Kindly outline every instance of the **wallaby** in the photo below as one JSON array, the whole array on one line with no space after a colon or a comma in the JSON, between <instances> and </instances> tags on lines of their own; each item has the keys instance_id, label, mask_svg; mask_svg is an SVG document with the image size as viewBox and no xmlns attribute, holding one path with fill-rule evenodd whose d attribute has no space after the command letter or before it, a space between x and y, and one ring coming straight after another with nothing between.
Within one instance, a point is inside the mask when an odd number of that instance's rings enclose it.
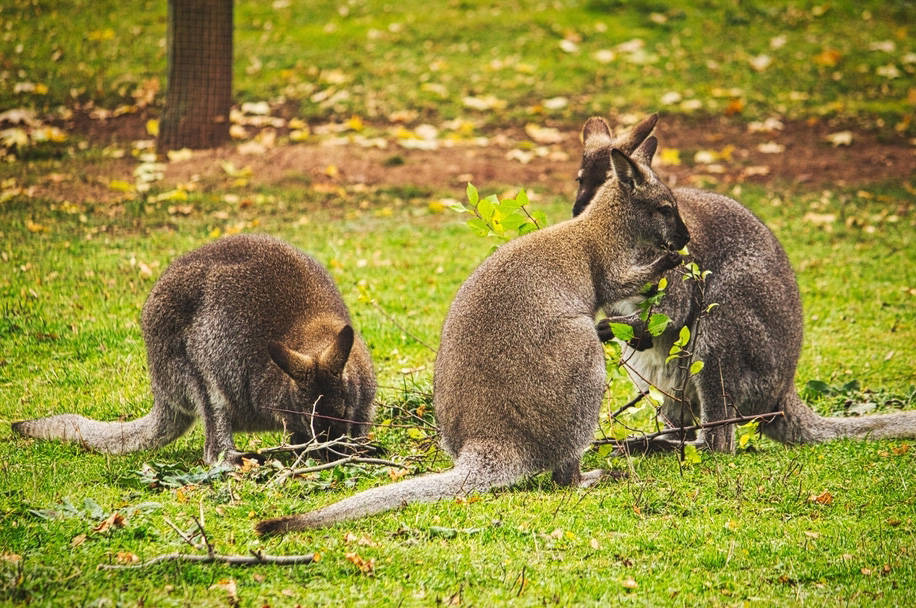
<instances>
[{"instance_id":1,"label":"wallaby","mask_svg":"<svg viewBox=\"0 0 916 608\"><path fill-rule=\"evenodd\" d=\"M676 252L688 241L688 233L677 212L676 200L648 166L654 150L650 144L631 158L614 149L609 154L613 176L597 190L593 204L577 218L534 232L503 245L484 261L459 289L444 323L434 371L434 406L445 448L454 460L454 468L366 491L311 513L259 522L257 531L268 534L318 527L387 510L412 502L428 501L509 485L528 475L550 470L558 485L591 484L601 472L580 473L580 457L592 441L605 386L605 355L593 322L597 310L638 293L641 287L681 260Z\"/></svg>"},{"instance_id":2,"label":"wallaby","mask_svg":"<svg viewBox=\"0 0 916 608\"><path fill-rule=\"evenodd\" d=\"M236 449L232 432L287 429L295 443L304 443L314 438L337 438L345 434L365 435L371 422L376 385L369 350L351 326L349 313L332 278L318 262L290 245L265 235L239 235L222 238L177 258L159 277L142 310L142 327L154 400L151 413L131 422L101 422L70 414L13 423L12 430L31 437L79 442L89 449L116 454L160 447L181 436L198 416L203 422L205 433L204 461L212 465L222 460L237 465L246 454Z\"/></svg>"},{"instance_id":3,"label":"wallaby","mask_svg":"<svg viewBox=\"0 0 916 608\"><path fill-rule=\"evenodd\" d=\"M687 382L684 406L666 395L661 414L666 425L676 427L693 424L695 416L703 423L779 411L784 415L759 423L763 434L784 443L813 443L843 437L870 438L916 438L916 411L856 418L825 418L814 413L800 398L793 383L802 342L803 318L799 292L793 271L780 243L765 225L737 201L719 194L693 189L679 188L673 191L681 215L690 232L689 256L701 269L712 271L705 283L705 297L701 298L697 281L684 281L677 270L668 271L666 293L654 311L666 314L672 320L663 334L653 339L635 313L633 302L612 304L607 310L610 315L631 315L626 319L615 319L633 326L636 336L623 355L635 372L631 377L644 390L649 382L671 397L685 380L677 362L664 363L682 325L691 326L703 310L712 303L718 304L702 322L693 349L706 366ZM584 153L578 178L579 187L573 211L575 217L600 201L598 194L608 178L614 149L633 154L642 142L630 132L622 140L614 140L604 119L593 117L587 121L583 130ZM702 430L694 444L718 451L734 450L734 424ZM636 129L644 138L653 130L654 117ZM612 338L607 322L597 325L603 340ZM671 447L677 442L661 440L654 447Z\"/></svg>"}]
</instances>

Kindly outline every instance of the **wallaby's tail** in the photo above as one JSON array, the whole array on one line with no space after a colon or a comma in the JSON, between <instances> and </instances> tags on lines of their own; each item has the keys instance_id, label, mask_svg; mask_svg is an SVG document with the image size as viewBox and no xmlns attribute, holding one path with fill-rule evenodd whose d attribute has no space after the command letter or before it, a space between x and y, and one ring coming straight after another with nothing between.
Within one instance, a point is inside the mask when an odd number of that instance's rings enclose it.
<instances>
[{"instance_id":1,"label":"wallaby's tail","mask_svg":"<svg viewBox=\"0 0 916 608\"><path fill-rule=\"evenodd\" d=\"M450 497L463 496L476 491L484 491L491 488L509 485L521 478L525 472L521 467L504 461L495 462L492 458L488 459L479 453L463 453L456 460L454 468L443 472L424 475L393 484L373 488L327 506L305 514L263 520L256 525L256 531L263 535L281 534L297 530L317 528L382 512L416 502L430 502Z\"/></svg>"},{"instance_id":2,"label":"wallaby's tail","mask_svg":"<svg viewBox=\"0 0 916 608\"><path fill-rule=\"evenodd\" d=\"M784 415L760 426L763 433L769 437L784 443L816 443L841 438L879 439L892 438L916 438L916 411L911 411L889 414L845 418L839 417L822 417L817 414L801 400L794 390L786 398L784 404Z\"/></svg>"},{"instance_id":3,"label":"wallaby's tail","mask_svg":"<svg viewBox=\"0 0 916 608\"><path fill-rule=\"evenodd\" d=\"M148 415L129 422L107 422L92 420L79 415L65 414L12 423L12 430L28 437L76 442L89 449L114 454L119 454L163 446L180 436L190 427L194 419L192 416L174 411L167 411L157 404Z\"/></svg>"}]
</instances>

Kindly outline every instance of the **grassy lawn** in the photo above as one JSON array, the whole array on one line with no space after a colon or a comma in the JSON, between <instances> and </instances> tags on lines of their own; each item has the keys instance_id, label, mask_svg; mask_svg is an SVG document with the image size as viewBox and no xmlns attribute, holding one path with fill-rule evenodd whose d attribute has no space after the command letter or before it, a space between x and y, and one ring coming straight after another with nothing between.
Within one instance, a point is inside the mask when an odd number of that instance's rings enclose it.
<instances>
[{"instance_id":1,"label":"grassy lawn","mask_svg":"<svg viewBox=\"0 0 916 608\"><path fill-rule=\"evenodd\" d=\"M3 486L0 533L4 550L22 559L3 562L3 597L43 605L66 605L103 597L124 605L225 605L228 591L213 584L232 578L242 605L429 604L437 600L470 603L573 604L597 602L833 605L842 598L901 605L912 599L914 533L913 453L907 442L839 442L826 446L790 448L767 442L733 456L709 455L681 470L674 457L607 459L591 452L587 464L630 471L626 482L609 481L588 492L555 489L545 476L473 502L418 506L327 530L262 542L251 532L254 519L318 506L373 484L390 482L388 470L339 470L269 487L270 470L257 470L183 488L149 488L138 472L145 464L168 463L185 472L197 473L203 440L199 429L158 452L115 457L83 453L78 447L13 438L5 425L0 442ZM69 410L104 419L139 416L151 406L138 318L147 291L172 256L209 240L229 210L236 222L281 236L316 255L334 274L375 357L381 386L379 421L410 422L394 409L428 407L433 353L395 326L386 315L432 347L453 292L490 247L451 215L429 209L429 197L397 198L384 191L362 195L370 204L360 211L315 210L302 192L273 192L267 202L239 211L207 195L194 200L195 213L177 220L160 205L110 221L98 210L82 222L39 201L10 202L4 207L0 396L5 421ZM805 297L807 338L797 382L820 379L835 387L856 379L862 387L852 398L877 403L881 410L914 405L912 362L916 356L912 291L902 270L913 264L911 200L903 189L878 187L869 191L788 195L746 188L741 199L768 221L788 248ZM321 553L320 561L309 566L233 568L226 566L165 564L138 575L97 571L96 565L181 550L183 542L165 522L166 517L186 530L201 511L218 552ZM421 457L419 468L445 466L423 451L423 439L392 425L374 432L395 458ZM809 209L859 218L828 233L799 218ZM621 379L608 394L608 410L627 400L633 390ZM238 436L240 445L252 448L280 441L276 434ZM565 216L567 202L546 198L540 205L555 221ZM92 531L115 510L125 516L123 527ZM816 405L825 413L843 409L843 395L825 398ZM345 556L375 561L367 575ZM900 209L903 219L888 220L887 209ZM48 229L31 233L33 223Z\"/></svg>"},{"instance_id":2,"label":"grassy lawn","mask_svg":"<svg viewBox=\"0 0 916 608\"><path fill-rule=\"evenodd\" d=\"M262 541L252 531L256 520L318 507L398 476L398 469L345 467L274 485L271 466L204 478L201 428L158 451L116 456L86 453L74 445L20 439L9 431L9 422L67 411L107 420L142 416L152 405L138 316L148 292L172 258L226 233L270 232L310 252L332 272L372 353L381 387L375 439L412 474L449 466L427 429L406 428L417 414L430 422L432 369L441 324L456 289L494 244L471 233L439 200L457 195L451 187L342 185L332 188L306 177L254 187L228 173L170 198L159 183L145 196L104 180L105 197L48 198L30 190L65 174L91 185L100 166L119 165L118 180L139 165L129 154L118 160L104 143L72 133L66 141L9 149L0 167L0 605L68 606L559 605L672 605L759 606L912 605L916 599L916 501L913 441L841 442L792 448L761 439L733 455L701 454L699 462L680 463L673 455L623 459L589 451L585 466L611 468L627 474L586 491L556 488L546 475L472 500L416 506L324 530ZM236 100L269 100L313 125L361 117L370 125L468 118L481 128L537 122L575 131L591 113L663 111L671 113L833 120L913 137L916 12L910 2L677 2L631 5L613 0L496 3L450 1L435 10L420 2L236 2ZM916 289L908 273L916 264L913 175L892 183L857 185L853 174L847 186L808 188L778 184L714 186L749 206L781 239L797 272L805 309L805 343L795 384L821 414L916 409ZM31 107L41 117L101 109L156 116L164 93L149 79L165 77L165 1L47 3L13 0L0 7L0 110ZM311 565L237 567L169 562L134 572L98 570L100 564L127 564L175 551L192 551L168 522L192 534L199 517L217 553L320 554ZM534 183L489 183L482 194L526 187L553 223L568 217L571 201ZM611 384L602 421L635 392L620 378ZM281 442L279 433L238 435L239 448L255 449ZM808 391L810 381L822 381L828 390Z\"/></svg>"}]
</instances>

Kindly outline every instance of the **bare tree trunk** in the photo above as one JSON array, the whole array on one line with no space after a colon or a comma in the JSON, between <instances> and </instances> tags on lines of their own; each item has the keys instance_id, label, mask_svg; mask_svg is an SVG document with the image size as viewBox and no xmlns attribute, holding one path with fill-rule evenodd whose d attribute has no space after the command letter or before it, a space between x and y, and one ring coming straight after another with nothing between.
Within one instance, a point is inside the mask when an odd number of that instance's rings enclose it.
<instances>
[{"instance_id":1,"label":"bare tree trunk","mask_svg":"<svg viewBox=\"0 0 916 608\"><path fill-rule=\"evenodd\" d=\"M168 84L165 107L160 123L158 145L159 152L185 147L198 149L217 147L229 139L229 114L232 96L233 22L233 0L168 0Z\"/></svg>"}]
</instances>

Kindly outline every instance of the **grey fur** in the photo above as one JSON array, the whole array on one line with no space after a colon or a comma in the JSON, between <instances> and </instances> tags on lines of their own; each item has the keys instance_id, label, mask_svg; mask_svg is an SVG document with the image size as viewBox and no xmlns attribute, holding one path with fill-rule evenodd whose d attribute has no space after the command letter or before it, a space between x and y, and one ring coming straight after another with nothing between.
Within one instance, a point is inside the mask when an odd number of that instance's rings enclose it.
<instances>
[{"instance_id":1,"label":"grey fur","mask_svg":"<svg viewBox=\"0 0 916 608\"><path fill-rule=\"evenodd\" d=\"M666 333L651 339L644 325L634 318L637 342L652 343L650 348L635 352L627 349L627 358L639 375L635 379L644 389L647 381L670 395L683 381L674 361L666 366L665 359L682 326L691 326L704 306L714 302L719 304L700 325L695 357L705 363L703 370L687 382L687 396L691 404L684 409L667 397L662 412L669 426L693 424L695 416L705 423L737 416L781 411L785 414L759 426L767 436L785 443L814 443L842 437L869 438L916 438L916 411L856 418L827 418L816 415L800 398L793 383L803 338L803 318L800 297L794 274L783 248L769 229L737 201L721 195L694 189L675 189L674 196L691 235L690 258L712 274L707 278L705 302L700 302L696 281L683 281L678 271L669 271L667 291L657 311L672 318ZM626 134L624 143L612 139L608 125L600 118L590 118L583 130L584 148L579 190L573 214L586 210L607 175L610 150L617 146L635 155L643 144ZM706 431L696 442L714 450L734 450L734 426L729 424ZM609 315L633 313L632 306L609 306Z\"/></svg>"},{"instance_id":2,"label":"grey fur","mask_svg":"<svg viewBox=\"0 0 916 608\"><path fill-rule=\"evenodd\" d=\"M417 501L431 501L513 483L527 475L552 470L554 480L565 486L596 479L596 474L580 475L580 457L592 441L605 384L605 356L594 326L594 315L600 308L636 294L644 284L679 262L680 257L669 250L681 248L689 238L669 190L650 169L646 158L632 159L613 151L615 178L607 180L598 190L594 203L581 216L508 242L485 260L459 289L444 324L434 372L434 404L444 446L456 463L453 469L373 489L310 513L259 522L257 531L268 534L318 527L375 513Z\"/></svg>"},{"instance_id":3,"label":"grey fur","mask_svg":"<svg viewBox=\"0 0 916 608\"><path fill-rule=\"evenodd\" d=\"M296 442L307 442L313 434L335 438L347 433L363 437L368 431L376 386L370 355L362 339L353 331L347 309L330 275L312 258L282 241L263 235L237 235L220 239L175 259L155 284L143 308L142 323L154 401L151 413L131 422L101 422L70 414L13 423L13 430L25 436L78 442L89 449L116 454L160 447L182 435L199 416L203 422L206 436L203 460L213 465L221 459L237 464L244 454L235 449L232 432L288 429Z\"/></svg>"}]
</instances>

